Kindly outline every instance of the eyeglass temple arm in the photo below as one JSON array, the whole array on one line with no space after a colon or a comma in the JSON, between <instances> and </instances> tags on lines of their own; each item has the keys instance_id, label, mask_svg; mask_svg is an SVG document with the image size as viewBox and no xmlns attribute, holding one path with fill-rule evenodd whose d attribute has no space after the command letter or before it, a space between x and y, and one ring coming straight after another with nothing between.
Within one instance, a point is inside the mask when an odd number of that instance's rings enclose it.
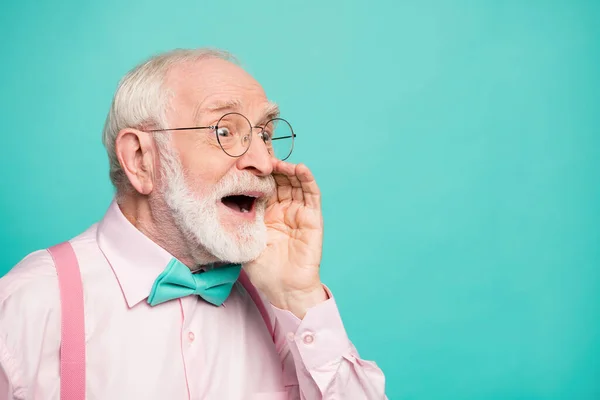
<instances>
[{"instance_id":1,"label":"eyeglass temple arm","mask_svg":"<svg viewBox=\"0 0 600 400\"><path fill-rule=\"evenodd\" d=\"M192 130L203 129L214 129L217 127L215 126L208 126L204 127L196 127L180 128L164 129L160 129L150 130L147 132L155 132L176 131ZM291 138L295 138L297 135L294 133L293 135L274 138L270 139L272 140L278 140Z\"/></svg>"},{"instance_id":2,"label":"eyeglass temple arm","mask_svg":"<svg viewBox=\"0 0 600 400\"><path fill-rule=\"evenodd\" d=\"M279 137L270 139L273 141L273 140L277 140L291 138L293 137L294 138L298 135L294 134L290 136Z\"/></svg>"},{"instance_id":3,"label":"eyeglass temple arm","mask_svg":"<svg viewBox=\"0 0 600 400\"><path fill-rule=\"evenodd\" d=\"M178 128L164 129L160 129L150 130L147 132L157 132L176 131L194 130L203 129L214 129L217 127L215 126L208 126L204 127L192 127Z\"/></svg>"}]
</instances>

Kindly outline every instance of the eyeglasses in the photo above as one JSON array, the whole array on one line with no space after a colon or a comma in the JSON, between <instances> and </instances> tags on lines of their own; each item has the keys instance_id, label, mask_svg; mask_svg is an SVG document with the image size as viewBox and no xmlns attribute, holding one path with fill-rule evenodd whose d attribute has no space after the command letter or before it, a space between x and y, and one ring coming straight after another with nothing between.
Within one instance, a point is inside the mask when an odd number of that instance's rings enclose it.
<instances>
[{"instance_id":1,"label":"eyeglasses","mask_svg":"<svg viewBox=\"0 0 600 400\"><path fill-rule=\"evenodd\" d=\"M270 120L262 126L253 126L245 116L239 113L231 112L222 116L215 125L208 126L162 129L149 130L148 132L180 131L210 129L214 130L217 141L224 152L231 157L239 157L245 154L249 150L253 135L253 129L260 129L258 135L262 140L266 146L269 153L278 159L285 160L290 156L293 150L296 135L293 131L291 124L287 120L280 118L275 118Z\"/></svg>"}]
</instances>

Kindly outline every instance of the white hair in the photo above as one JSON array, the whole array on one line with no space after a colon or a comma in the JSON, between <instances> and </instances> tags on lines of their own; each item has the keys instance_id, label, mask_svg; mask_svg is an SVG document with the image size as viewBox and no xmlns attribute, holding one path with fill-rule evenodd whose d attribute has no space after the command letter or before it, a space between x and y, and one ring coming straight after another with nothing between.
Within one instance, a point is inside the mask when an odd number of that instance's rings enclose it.
<instances>
[{"instance_id":1,"label":"white hair","mask_svg":"<svg viewBox=\"0 0 600 400\"><path fill-rule=\"evenodd\" d=\"M200 48L198 49L178 49L159 54L138 65L125 75L120 82L115 93L103 130L102 140L108 154L110 169L110 178L118 193L130 184L129 183L116 155L115 144L119 131L125 128L135 128L142 129L148 126L152 126L161 129L167 128L166 123L166 114L172 94L164 84L166 76L173 66L208 58L217 58L236 63L238 62L233 55L223 50ZM164 148L170 136L162 134L154 138L166 138L158 141L159 148Z\"/></svg>"}]
</instances>

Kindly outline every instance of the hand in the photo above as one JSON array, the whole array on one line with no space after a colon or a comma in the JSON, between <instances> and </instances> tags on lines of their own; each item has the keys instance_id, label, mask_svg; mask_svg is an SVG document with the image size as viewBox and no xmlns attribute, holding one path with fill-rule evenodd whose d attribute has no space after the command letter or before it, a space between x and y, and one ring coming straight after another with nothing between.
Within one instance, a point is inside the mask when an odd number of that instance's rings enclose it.
<instances>
[{"instance_id":1,"label":"hand","mask_svg":"<svg viewBox=\"0 0 600 400\"><path fill-rule=\"evenodd\" d=\"M327 295L320 279L319 271L322 253L323 231L323 222L321 210L321 198L320 191L310 170L303 164L296 165L276 160L273 173L277 186L276 192L268 202L265 217L265 224L267 228L267 247L257 259L243 266L253 285L263 292L274 306L290 311L300 318L305 316L307 309L327 299Z\"/></svg>"}]
</instances>

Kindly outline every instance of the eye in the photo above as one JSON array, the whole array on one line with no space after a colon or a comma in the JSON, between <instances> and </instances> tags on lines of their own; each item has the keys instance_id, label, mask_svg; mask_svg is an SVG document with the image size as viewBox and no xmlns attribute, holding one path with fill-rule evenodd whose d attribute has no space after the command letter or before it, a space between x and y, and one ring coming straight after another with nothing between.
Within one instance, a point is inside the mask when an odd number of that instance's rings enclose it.
<instances>
[{"instance_id":1,"label":"eye","mask_svg":"<svg viewBox=\"0 0 600 400\"><path fill-rule=\"evenodd\" d=\"M265 130L264 130L259 134L260 137L266 144L270 144L272 137L271 133Z\"/></svg>"},{"instance_id":2,"label":"eye","mask_svg":"<svg viewBox=\"0 0 600 400\"><path fill-rule=\"evenodd\" d=\"M225 127L219 127L217 130L217 135L224 138L226 137L230 137L232 134L229 128Z\"/></svg>"}]
</instances>

